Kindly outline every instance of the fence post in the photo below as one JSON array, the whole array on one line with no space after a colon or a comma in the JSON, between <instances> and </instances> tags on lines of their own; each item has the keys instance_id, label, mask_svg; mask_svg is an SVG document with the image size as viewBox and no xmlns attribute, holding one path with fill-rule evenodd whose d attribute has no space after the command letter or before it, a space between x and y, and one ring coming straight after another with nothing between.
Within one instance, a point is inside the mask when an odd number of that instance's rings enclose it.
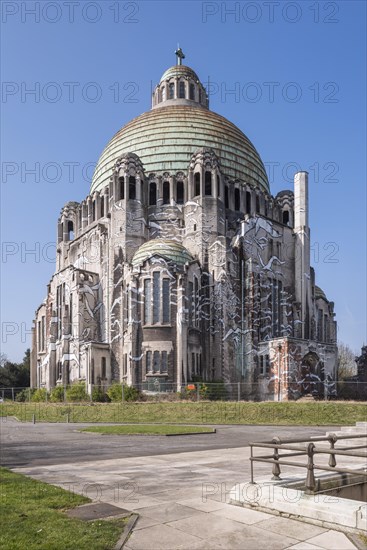
<instances>
[{"instance_id":1,"label":"fence post","mask_svg":"<svg viewBox=\"0 0 367 550\"><path fill-rule=\"evenodd\" d=\"M274 447L273 454L273 460L274 460L278 461L273 463L272 472L273 476L272 477L273 480L281 480L280 476L281 472L279 461L279 449L276 447ZM277 445L281 444L281 441L279 437L274 437L271 442Z\"/></svg>"},{"instance_id":2,"label":"fence post","mask_svg":"<svg viewBox=\"0 0 367 550\"><path fill-rule=\"evenodd\" d=\"M11 390L12 396L12 401L14 401L14 389L12 386Z\"/></svg>"},{"instance_id":3,"label":"fence post","mask_svg":"<svg viewBox=\"0 0 367 550\"><path fill-rule=\"evenodd\" d=\"M31 391L29 387L28 389L28 402L32 401L31 400Z\"/></svg>"},{"instance_id":4,"label":"fence post","mask_svg":"<svg viewBox=\"0 0 367 550\"><path fill-rule=\"evenodd\" d=\"M336 442L338 438L337 438L336 434L329 434L328 439L330 443L330 450L334 450L334 447ZM331 467L335 467L336 465L336 457L334 453L330 453L329 462L329 466Z\"/></svg>"},{"instance_id":5,"label":"fence post","mask_svg":"<svg viewBox=\"0 0 367 550\"><path fill-rule=\"evenodd\" d=\"M36 422L36 418L34 413L32 416L32 421L34 425Z\"/></svg>"},{"instance_id":6,"label":"fence post","mask_svg":"<svg viewBox=\"0 0 367 550\"><path fill-rule=\"evenodd\" d=\"M314 443L309 443L307 447L308 461L307 467L307 471L306 486L307 492L314 492L314 491L316 487L316 483L314 473L314 461L313 463L314 451L315 447Z\"/></svg>"},{"instance_id":7,"label":"fence post","mask_svg":"<svg viewBox=\"0 0 367 550\"><path fill-rule=\"evenodd\" d=\"M240 394L241 396L240 391L240 384L242 383L238 382L237 398L238 403L240 400Z\"/></svg>"}]
</instances>

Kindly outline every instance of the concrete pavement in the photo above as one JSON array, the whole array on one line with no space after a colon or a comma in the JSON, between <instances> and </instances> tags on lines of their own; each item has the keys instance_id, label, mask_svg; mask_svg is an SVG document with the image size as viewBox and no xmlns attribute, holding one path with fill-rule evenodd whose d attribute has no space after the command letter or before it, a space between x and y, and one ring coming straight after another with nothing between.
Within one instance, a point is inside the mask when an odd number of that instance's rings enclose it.
<instances>
[{"instance_id":1,"label":"concrete pavement","mask_svg":"<svg viewBox=\"0 0 367 550\"><path fill-rule=\"evenodd\" d=\"M67 430L78 437L85 451L84 436L88 437L90 448L83 459L66 461L64 455L59 462L48 454L43 464L41 457L26 464L21 455L21 443L17 439L15 462L23 465L12 468L16 471L85 495L97 501L107 502L119 507L139 513L140 517L130 537L125 546L126 550L194 549L286 549L309 550L315 549L350 550L356 548L345 534L318 526L228 504L233 486L249 479L249 447L231 447L168 453L169 445L178 445L178 438L187 441L181 445L195 446L195 440L190 442L186 438L197 438L198 444L202 436L185 436L181 438L155 437L150 447L156 453L149 456L131 456L136 441L135 455L139 455L139 445L147 444L149 440L135 436L130 439L127 456L123 457L114 451L115 458L98 458L96 451L101 445L108 447L111 441L109 436L88 435L70 431L77 426L67 426ZM6 447L6 433L14 438L16 427L9 422L0 426ZM297 427L297 435L325 433L326 428L307 428ZM269 465L258 464L256 468L256 475L263 479L270 476ZM241 440L239 431L234 439L236 429L246 428L248 437L252 428L231 426L231 439L237 446ZM50 425L37 424L38 440L48 433L50 437ZM17 425L21 432L31 433L32 425ZM59 425L52 425L54 436L63 431ZM268 427L274 435L280 429ZM123 449L126 440L118 439ZM6 462L12 462L8 452ZM213 439L208 445L215 446ZM159 453L159 447L165 450Z\"/></svg>"}]
</instances>

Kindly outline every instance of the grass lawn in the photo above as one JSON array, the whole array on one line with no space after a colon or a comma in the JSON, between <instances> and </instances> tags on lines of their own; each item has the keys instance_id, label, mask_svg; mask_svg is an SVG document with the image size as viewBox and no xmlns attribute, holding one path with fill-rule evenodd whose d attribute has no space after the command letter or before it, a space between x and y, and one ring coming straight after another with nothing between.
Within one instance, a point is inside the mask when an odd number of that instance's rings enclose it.
<instances>
[{"instance_id":1,"label":"grass lawn","mask_svg":"<svg viewBox=\"0 0 367 550\"><path fill-rule=\"evenodd\" d=\"M27 403L5 402L0 405L0 416L15 416L21 421L31 421L34 414L36 421L49 422L69 422L114 423L129 422L133 423L202 424L283 425L350 425L358 421L367 421L367 404L362 402L329 401L301 402L236 402L214 401L200 401L198 402L168 402L104 403L59 404L45 403Z\"/></svg>"},{"instance_id":2,"label":"grass lawn","mask_svg":"<svg viewBox=\"0 0 367 550\"><path fill-rule=\"evenodd\" d=\"M0 468L0 514L1 520L0 547L9 550L18 550L23 548L29 550L37 549L50 550L60 549L64 550L87 549L100 550L113 549L122 532L126 520L121 519L112 521L97 520L89 522L67 517L62 511L91 501L82 496L10 471L4 468Z\"/></svg>"},{"instance_id":3,"label":"grass lawn","mask_svg":"<svg viewBox=\"0 0 367 550\"><path fill-rule=\"evenodd\" d=\"M138 425L127 425L105 426L95 426L80 430L83 432L90 432L102 434L123 435L177 435L195 433L214 433L212 428L196 426L163 425L158 424L152 425L136 424Z\"/></svg>"}]
</instances>

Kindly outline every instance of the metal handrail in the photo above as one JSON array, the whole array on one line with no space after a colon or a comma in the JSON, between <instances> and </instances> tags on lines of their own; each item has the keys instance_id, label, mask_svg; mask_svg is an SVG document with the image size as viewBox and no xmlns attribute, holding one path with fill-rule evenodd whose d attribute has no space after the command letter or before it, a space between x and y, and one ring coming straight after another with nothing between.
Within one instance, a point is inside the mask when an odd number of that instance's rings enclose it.
<instances>
[{"instance_id":1,"label":"metal handrail","mask_svg":"<svg viewBox=\"0 0 367 550\"><path fill-rule=\"evenodd\" d=\"M336 467L336 455L355 457L367 458L367 453L356 452L357 449L367 449L367 444L354 447L341 448L335 449L336 442L344 440L366 438L367 434L362 434L339 436L335 434L330 434L327 436L318 436L309 438L281 440L279 437L274 437L271 442L250 442L251 483L254 484L254 462L263 462L273 464L272 473L273 475L272 480L280 480L281 471L280 466L284 465L305 468L307 468L306 487L306 492L314 492L316 487L315 470L331 471L341 473L367 475L367 470L354 470ZM329 454L329 460L328 466L315 465L314 460L314 454ZM253 451L254 447L272 449L273 455L254 456ZM285 460L283 460L295 456L307 456L307 464L301 463ZM324 442L330 442L330 448L326 449L316 448L315 442ZM294 451L294 452L283 454L279 454L279 450ZM307 443L306 448L295 445L297 443Z\"/></svg>"}]
</instances>

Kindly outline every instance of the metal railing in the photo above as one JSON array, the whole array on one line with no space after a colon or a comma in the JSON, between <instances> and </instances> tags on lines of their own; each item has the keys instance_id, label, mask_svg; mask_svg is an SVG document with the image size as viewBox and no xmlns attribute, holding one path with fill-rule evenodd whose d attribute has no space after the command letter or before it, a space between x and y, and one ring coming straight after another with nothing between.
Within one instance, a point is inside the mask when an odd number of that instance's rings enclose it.
<instances>
[{"instance_id":1,"label":"metal railing","mask_svg":"<svg viewBox=\"0 0 367 550\"><path fill-rule=\"evenodd\" d=\"M278 437L274 437L271 442L250 442L251 483L254 484L254 462L263 462L273 464L272 471L272 479L280 482L281 466L290 466L303 468L307 468L307 474L305 482L306 492L310 493L314 493L317 485L315 475L315 470L321 470L346 474L359 474L365 476L367 482L367 470L365 466L360 469L352 469L341 467L337 467L336 455L346 456L354 458L367 458L367 442L362 445L344 447L335 449L336 442L345 440L367 438L367 434L354 434L350 433L343 436L332 434L304 439L292 439L282 440ZM254 456L253 448L258 448L273 449L272 455ZM329 458L328 465L315 464L315 455L323 455L328 454ZM307 463L302 463L286 460L296 456L300 457L303 456L307 457ZM315 443L328 441L331 447L327 449L318 448ZM292 451L292 452L280 455L279 451ZM306 443L306 447L296 446L300 443ZM357 451L364 448L365 452Z\"/></svg>"}]
</instances>

